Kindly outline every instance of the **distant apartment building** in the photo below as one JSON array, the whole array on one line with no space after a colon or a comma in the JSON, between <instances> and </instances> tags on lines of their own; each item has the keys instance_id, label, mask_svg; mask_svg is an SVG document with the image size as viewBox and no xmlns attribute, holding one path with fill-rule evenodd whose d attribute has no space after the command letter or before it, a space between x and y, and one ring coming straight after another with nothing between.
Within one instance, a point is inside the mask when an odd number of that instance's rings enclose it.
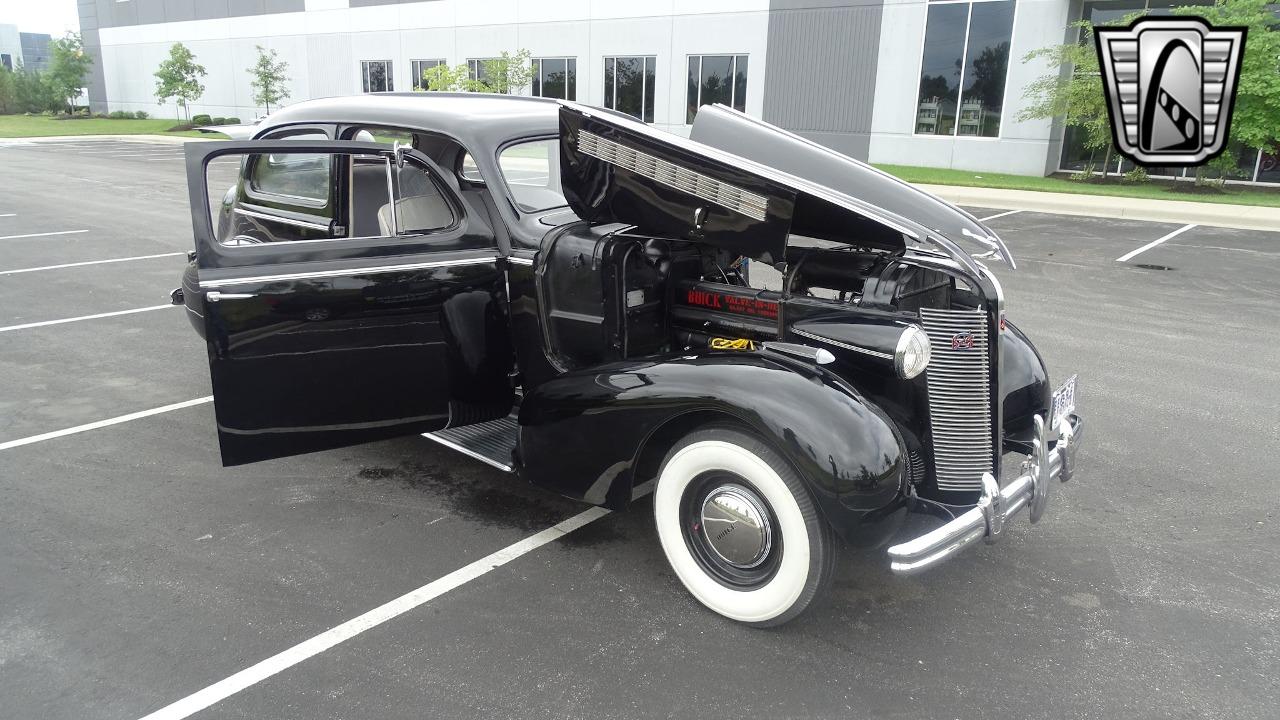
<instances>
[{"instance_id":1,"label":"distant apartment building","mask_svg":"<svg viewBox=\"0 0 1280 720\"><path fill-rule=\"evenodd\" d=\"M17 26L12 24L0 24L0 65L10 70L24 68L28 70L43 71L47 69L49 57L49 46L51 39L50 34L21 32Z\"/></svg>"},{"instance_id":2,"label":"distant apartment building","mask_svg":"<svg viewBox=\"0 0 1280 720\"><path fill-rule=\"evenodd\" d=\"M1082 168L1090 159L1076 138L1049 120L1019 118L1027 85L1052 70L1042 63L1022 61L1029 51L1077 39L1069 24L1080 19L1102 20L1145 8L1154 13L1201 0L655 0L432 0L78 0L86 47L97 59L88 93L95 110L157 110L153 73L174 42L184 42L209 71L204 96L192 105L193 111L248 119L262 112L251 100L249 72L257 44L274 49L290 65L290 102L325 96L422 89L422 73L437 64L466 64L473 78L484 72L483 59L524 48L532 52L534 80L521 92L615 108L670 132L687 134L699 106L718 101L861 159L884 163L1027 174ZM1255 153L1241 160L1253 176L1276 163ZM1280 181L1279 169L1262 171L1260 179Z\"/></svg>"}]
</instances>

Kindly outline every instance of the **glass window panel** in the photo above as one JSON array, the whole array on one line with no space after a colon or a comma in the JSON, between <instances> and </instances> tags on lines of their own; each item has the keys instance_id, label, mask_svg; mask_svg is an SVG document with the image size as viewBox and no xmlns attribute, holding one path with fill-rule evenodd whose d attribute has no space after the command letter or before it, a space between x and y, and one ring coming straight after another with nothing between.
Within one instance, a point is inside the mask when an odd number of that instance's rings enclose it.
<instances>
[{"instance_id":1,"label":"glass window panel","mask_svg":"<svg viewBox=\"0 0 1280 720\"><path fill-rule=\"evenodd\" d=\"M559 139L547 139L518 143L504 148L499 155L499 167L511 193L512 198L523 212L535 212L567 204L561 189L559 167Z\"/></svg>"},{"instance_id":2,"label":"glass window panel","mask_svg":"<svg viewBox=\"0 0 1280 720\"><path fill-rule=\"evenodd\" d=\"M603 107L610 109L614 109L615 77L615 72L616 58L604 58L605 71Z\"/></svg>"},{"instance_id":3,"label":"glass window panel","mask_svg":"<svg viewBox=\"0 0 1280 720\"><path fill-rule=\"evenodd\" d=\"M969 4L944 4L929 6L923 54L915 133L930 135L952 135L955 131L957 106L963 59L966 23Z\"/></svg>"},{"instance_id":4,"label":"glass window panel","mask_svg":"<svg viewBox=\"0 0 1280 720\"><path fill-rule=\"evenodd\" d=\"M576 99L576 58L571 58L567 60L567 79L565 99L575 101Z\"/></svg>"},{"instance_id":5,"label":"glass window panel","mask_svg":"<svg viewBox=\"0 0 1280 720\"><path fill-rule=\"evenodd\" d=\"M542 59L541 64L541 92L534 91L536 96L564 99L567 97L567 59Z\"/></svg>"},{"instance_id":6,"label":"glass window panel","mask_svg":"<svg viewBox=\"0 0 1280 720\"><path fill-rule=\"evenodd\" d=\"M1079 172L1084 170L1088 164L1093 163L1096 169L1101 169L1096 166L1101 162L1101 156L1083 146L1083 140L1085 133L1078 127L1070 126L1065 129L1064 138L1059 166L1063 170Z\"/></svg>"},{"instance_id":7,"label":"glass window panel","mask_svg":"<svg viewBox=\"0 0 1280 720\"><path fill-rule=\"evenodd\" d=\"M1089 3L1085 5L1082 17L1093 25L1115 24L1127 16L1143 10L1145 6L1145 0L1122 0L1097 3ZM1188 2L1180 2L1178 4L1191 4Z\"/></svg>"},{"instance_id":8,"label":"glass window panel","mask_svg":"<svg viewBox=\"0 0 1280 720\"><path fill-rule=\"evenodd\" d=\"M532 96L539 97L543 96L542 74L543 62L537 58L532 61Z\"/></svg>"},{"instance_id":9,"label":"glass window panel","mask_svg":"<svg viewBox=\"0 0 1280 720\"><path fill-rule=\"evenodd\" d=\"M686 124L692 124L699 104L699 80L701 69L701 56L689 56L688 61L688 75Z\"/></svg>"},{"instance_id":10,"label":"glass window panel","mask_svg":"<svg viewBox=\"0 0 1280 720\"><path fill-rule=\"evenodd\" d=\"M1008 67L1014 8L1013 0L1003 0L999 2L973 3L964 71L964 84L956 122L958 135L997 137L999 130L1006 76Z\"/></svg>"},{"instance_id":11,"label":"glass window panel","mask_svg":"<svg viewBox=\"0 0 1280 720\"><path fill-rule=\"evenodd\" d=\"M651 123L654 122L654 109L656 89L656 58L648 56L645 60L645 93L644 114L643 121Z\"/></svg>"},{"instance_id":12,"label":"glass window panel","mask_svg":"<svg viewBox=\"0 0 1280 720\"><path fill-rule=\"evenodd\" d=\"M734 56L703 56L700 78L700 96L699 105L719 103L732 106Z\"/></svg>"},{"instance_id":13,"label":"glass window panel","mask_svg":"<svg viewBox=\"0 0 1280 720\"><path fill-rule=\"evenodd\" d=\"M744 55L736 56L734 68L734 82L732 107L740 111L745 112L746 93L746 84L748 64L748 57Z\"/></svg>"},{"instance_id":14,"label":"glass window panel","mask_svg":"<svg viewBox=\"0 0 1280 720\"><path fill-rule=\"evenodd\" d=\"M1257 180L1260 182L1280 183L1280 144L1273 145L1267 150L1262 153Z\"/></svg>"},{"instance_id":15,"label":"glass window panel","mask_svg":"<svg viewBox=\"0 0 1280 720\"><path fill-rule=\"evenodd\" d=\"M643 75L644 65L643 59L638 57L617 58L616 72L617 92L617 110L637 118L641 117L643 110L644 79Z\"/></svg>"},{"instance_id":16,"label":"glass window panel","mask_svg":"<svg viewBox=\"0 0 1280 720\"><path fill-rule=\"evenodd\" d=\"M427 84L424 78L424 74L431 69L445 64L443 60L415 60L411 61L412 87L415 90L427 90Z\"/></svg>"}]
</instances>

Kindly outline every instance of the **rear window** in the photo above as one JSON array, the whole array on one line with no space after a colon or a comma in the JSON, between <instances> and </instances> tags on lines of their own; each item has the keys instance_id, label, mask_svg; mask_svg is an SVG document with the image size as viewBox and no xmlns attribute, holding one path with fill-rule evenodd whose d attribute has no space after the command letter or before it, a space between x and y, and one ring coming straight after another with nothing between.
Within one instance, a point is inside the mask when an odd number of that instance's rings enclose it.
<instances>
[{"instance_id":1,"label":"rear window","mask_svg":"<svg viewBox=\"0 0 1280 720\"><path fill-rule=\"evenodd\" d=\"M559 161L559 140L554 138L517 143L506 147L499 153L499 166L513 198L523 212L535 212L566 205L560 182Z\"/></svg>"}]
</instances>

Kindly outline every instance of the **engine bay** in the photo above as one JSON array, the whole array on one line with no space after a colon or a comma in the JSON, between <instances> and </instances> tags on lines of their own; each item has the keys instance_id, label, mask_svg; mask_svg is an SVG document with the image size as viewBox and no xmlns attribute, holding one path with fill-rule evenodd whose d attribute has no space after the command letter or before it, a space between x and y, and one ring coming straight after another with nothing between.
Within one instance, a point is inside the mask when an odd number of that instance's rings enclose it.
<instances>
[{"instance_id":1,"label":"engine bay","mask_svg":"<svg viewBox=\"0 0 1280 720\"><path fill-rule=\"evenodd\" d=\"M921 307L977 306L961 282L940 271L905 262L901 255L797 237L788 249L785 262L774 268L708 244L574 225L552 234L543 245L545 257L537 272L546 348L564 370L667 352L698 349L750 349L755 343L784 339L785 324L838 312L856 323L859 315L913 319Z\"/></svg>"}]
</instances>

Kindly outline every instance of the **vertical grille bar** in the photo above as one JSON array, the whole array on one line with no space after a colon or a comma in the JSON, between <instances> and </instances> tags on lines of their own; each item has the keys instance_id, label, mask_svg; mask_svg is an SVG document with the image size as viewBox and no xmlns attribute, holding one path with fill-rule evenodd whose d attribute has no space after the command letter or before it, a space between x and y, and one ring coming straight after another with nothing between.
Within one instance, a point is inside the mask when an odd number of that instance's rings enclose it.
<instances>
[{"instance_id":1,"label":"vertical grille bar","mask_svg":"<svg viewBox=\"0 0 1280 720\"><path fill-rule=\"evenodd\" d=\"M979 310L948 310L921 308L920 313L923 327L930 339L932 356L926 373L937 485L940 490L965 491L981 490L981 474L992 471L992 432L989 341L986 314Z\"/></svg>"}]
</instances>

